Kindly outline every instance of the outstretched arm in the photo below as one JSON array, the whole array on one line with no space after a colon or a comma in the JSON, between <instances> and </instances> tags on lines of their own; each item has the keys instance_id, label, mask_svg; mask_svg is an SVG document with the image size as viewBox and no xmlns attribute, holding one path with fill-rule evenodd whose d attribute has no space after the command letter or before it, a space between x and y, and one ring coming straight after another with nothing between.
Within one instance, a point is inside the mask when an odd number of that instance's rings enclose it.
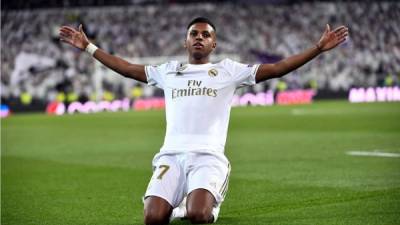
<instances>
[{"instance_id":1,"label":"outstretched arm","mask_svg":"<svg viewBox=\"0 0 400 225\"><path fill-rule=\"evenodd\" d=\"M100 49L94 51L93 57L109 68L122 75L140 81L147 83L147 80L145 72L145 65L132 64L121 58L111 55ZM82 25L79 26L79 31L73 28L68 26L64 26L60 28L60 40L73 46L81 50L85 50L90 43L82 28Z\"/></svg>"},{"instance_id":2,"label":"outstretched arm","mask_svg":"<svg viewBox=\"0 0 400 225\"><path fill-rule=\"evenodd\" d=\"M321 53L329 50L334 48L344 41L348 35L348 28L344 26L341 26L332 31L330 30L330 26L327 24L326 28L319 41L314 47L310 48L299 54L289 57L278 62L274 64L264 64L260 65L256 74L256 83L261 82L272 78L276 78L281 77L290 72L298 68L311 60Z\"/></svg>"}]
</instances>

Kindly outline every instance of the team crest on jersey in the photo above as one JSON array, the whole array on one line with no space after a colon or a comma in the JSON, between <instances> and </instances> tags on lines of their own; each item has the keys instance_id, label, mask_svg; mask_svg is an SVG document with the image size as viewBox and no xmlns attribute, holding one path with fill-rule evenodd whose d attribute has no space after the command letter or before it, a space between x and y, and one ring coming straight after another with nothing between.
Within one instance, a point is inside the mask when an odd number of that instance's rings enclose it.
<instances>
[{"instance_id":1,"label":"team crest on jersey","mask_svg":"<svg viewBox=\"0 0 400 225\"><path fill-rule=\"evenodd\" d=\"M208 75L212 77L216 77L218 75L218 71L215 69L211 69L208 71Z\"/></svg>"}]
</instances>

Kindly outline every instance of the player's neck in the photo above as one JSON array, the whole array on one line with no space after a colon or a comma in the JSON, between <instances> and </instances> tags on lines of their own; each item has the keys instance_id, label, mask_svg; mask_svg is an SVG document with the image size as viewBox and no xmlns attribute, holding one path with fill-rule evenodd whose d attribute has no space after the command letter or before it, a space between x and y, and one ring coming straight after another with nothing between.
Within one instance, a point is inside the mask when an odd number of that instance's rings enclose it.
<instances>
[{"instance_id":1,"label":"player's neck","mask_svg":"<svg viewBox=\"0 0 400 225\"><path fill-rule=\"evenodd\" d=\"M200 58L194 58L193 56L189 56L189 64L205 64L210 63L209 56Z\"/></svg>"}]
</instances>

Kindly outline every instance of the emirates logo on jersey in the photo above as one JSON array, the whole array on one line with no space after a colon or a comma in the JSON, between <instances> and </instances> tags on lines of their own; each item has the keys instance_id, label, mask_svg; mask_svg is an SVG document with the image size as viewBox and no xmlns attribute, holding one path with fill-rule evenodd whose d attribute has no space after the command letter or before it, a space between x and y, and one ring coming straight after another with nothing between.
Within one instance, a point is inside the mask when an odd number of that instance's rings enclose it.
<instances>
[{"instance_id":1,"label":"emirates logo on jersey","mask_svg":"<svg viewBox=\"0 0 400 225\"><path fill-rule=\"evenodd\" d=\"M172 95L172 99L179 98L177 97L197 96L202 96L217 97L218 91L217 89L210 88L202 86L202 81L196 80L188 80L187 88L173 88L171 93Z\"/></svg>"},{"instance_id":2,"label":"emirates logo on jersey","mask_svg":"<svg viewBox=\"0 0 400 225\"><path fill-rule=\"evenodd\" d=\"M215 69L211 69L208 71L208 75L212 77L216 77L218 75L218 71Z\"/></svg>"}]
</instances>

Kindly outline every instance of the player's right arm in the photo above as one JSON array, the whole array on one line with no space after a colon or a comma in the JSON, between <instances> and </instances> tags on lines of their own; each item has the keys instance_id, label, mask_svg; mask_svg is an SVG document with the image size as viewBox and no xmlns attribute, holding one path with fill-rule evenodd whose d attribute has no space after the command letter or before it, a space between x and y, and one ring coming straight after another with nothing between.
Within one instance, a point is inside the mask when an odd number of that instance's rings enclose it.
<instances>
[{"instance_id":1,"label":"player's right arm","mask_svg":"<svg viewBox=\"0 0 400 225\"><path fill-rule=\"evenodd\" d=\"M132 64L121 58L109 54L99 48L94 52L93 57L109 68L122 75L123 76L130 78L147 83L147 78L145 72L145 66L137 64ZM80 25L78 30L68 26L62 26L60 29L60 40L73 46L81 50L85 50L90 43L90 42L84 32L83 33L82 25Z\"/></svg>"}]
</instances>

